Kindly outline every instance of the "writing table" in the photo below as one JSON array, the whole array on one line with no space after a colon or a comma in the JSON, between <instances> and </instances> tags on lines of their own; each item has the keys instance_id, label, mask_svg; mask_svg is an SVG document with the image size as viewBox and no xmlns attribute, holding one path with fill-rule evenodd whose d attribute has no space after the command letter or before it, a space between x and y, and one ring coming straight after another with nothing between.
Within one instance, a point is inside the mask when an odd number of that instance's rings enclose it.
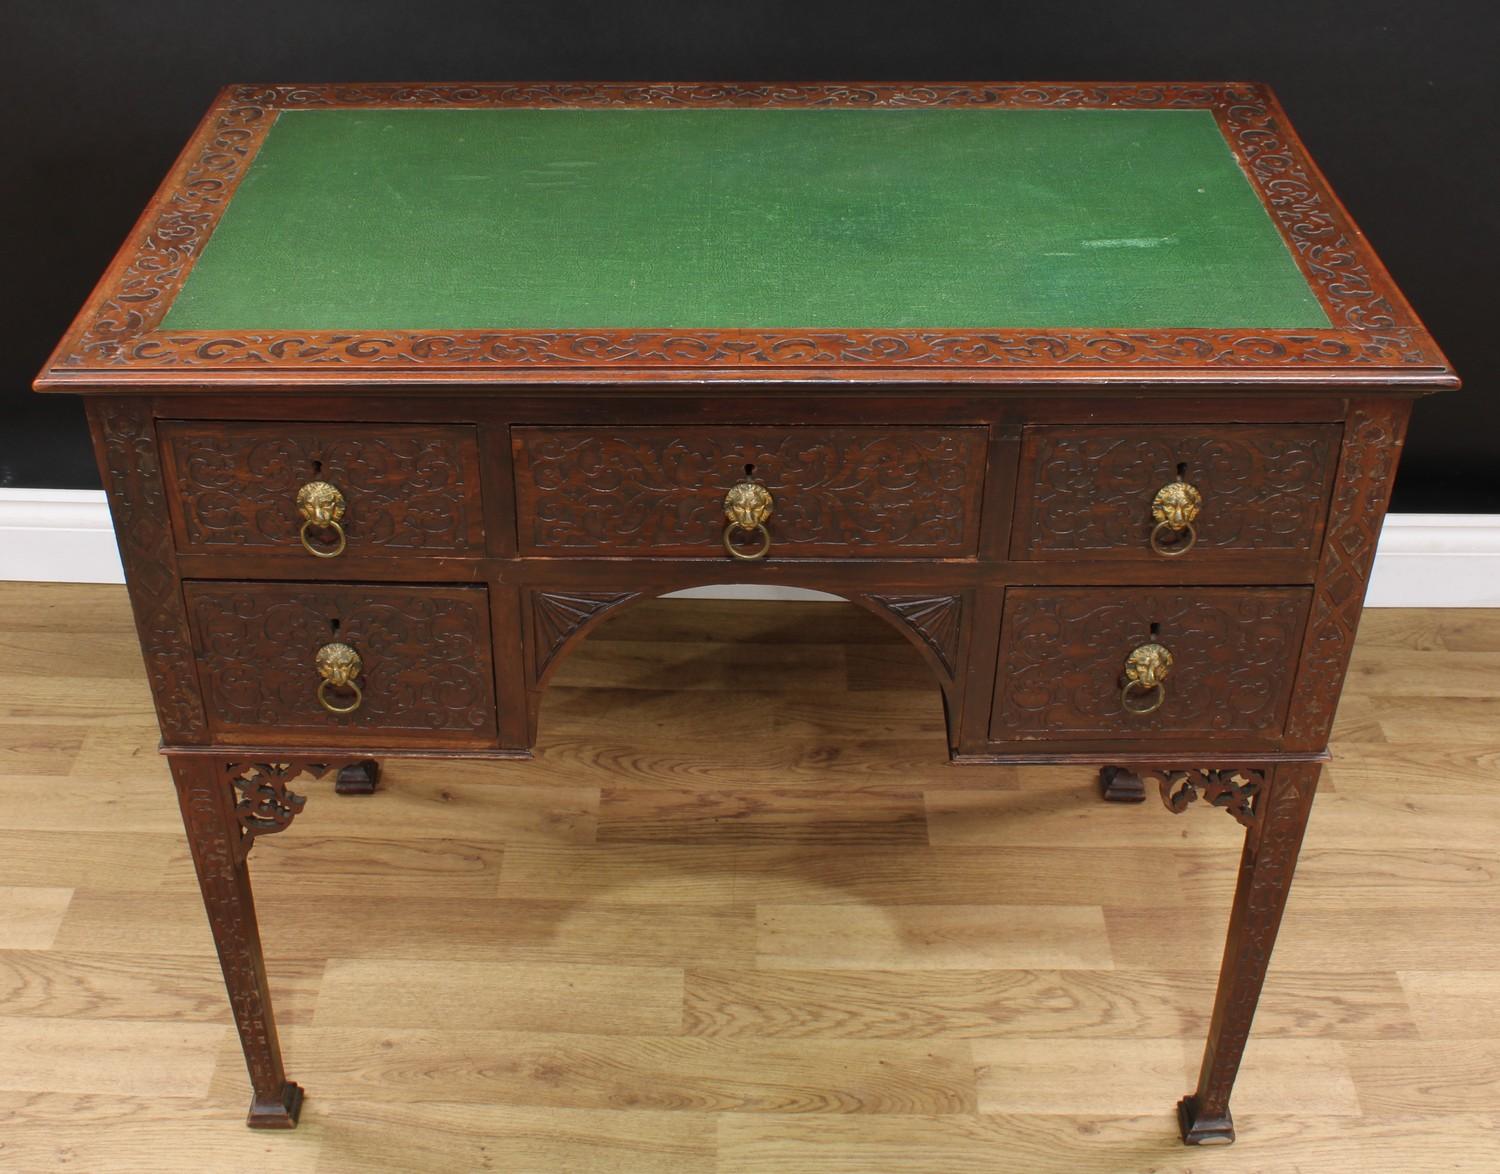
<instances>
[{"instance_id":1,"label":"writing table","mask_svg":"<svg viewBox=\"0 0 1500 1174\"><path fill-rule=\"evenodd\" d=\"M942 693L954 762L1097 764L1106 799L1141 800L1149 781L1174 813L1200 799L1247 830L1199 1085L1178 1106L1184 1142L1232 1141L1229 1101L1313 800L1412 401L1458 380L1310 160L1272 94L1252 84L564 84L232 86L225 88L37 381L39 391L83 393L173 779L253 1086L251 1126L293 1127L303 1094L283 1073L246 864L256 837L284 830L305 807L293 781L334 775L340 791L373 789L379 760L407 756L527 758L549 675L590 628L637 601L687 587L727 582L815 588L841 595L892 624L921 654Z\"/></svg>"}]
</instances>

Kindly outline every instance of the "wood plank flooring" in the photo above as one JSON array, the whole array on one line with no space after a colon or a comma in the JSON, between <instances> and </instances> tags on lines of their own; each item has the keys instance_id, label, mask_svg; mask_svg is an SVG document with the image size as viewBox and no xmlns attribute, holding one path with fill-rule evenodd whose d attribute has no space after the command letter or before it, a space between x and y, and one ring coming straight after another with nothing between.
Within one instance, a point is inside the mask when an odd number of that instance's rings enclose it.
<instances>
[{"instance_id":1,"label":"wood plank flooring","mask_svg":"<svg viewBox=\"0 0 1500 1174\"><path fill-rule=\"evenodd\" d=\"M544 704L538 760L529 764L390 763L376 796L338 798L325 783L303 783L309 806L286 834L260 839L251 858L288 1069L309 1091L301 1128L288 1135L246 1131L247 1085L156 734L123 588L0 584L0 1171L467 1171L692 1174L1500 1170L1500 742L1500 611L1376 611L1367 616L1283 935L1235 1099L1239 1145L1195 1152L1177 1145L1172 1107L1196 1074L1232 887L1241 829L1219 811L1100 804L1086 768L950 768L944 760L940 698L918 657L879 622L847 605L656 601L605 624L563 667Z\"/></svg>"}]
</instances>

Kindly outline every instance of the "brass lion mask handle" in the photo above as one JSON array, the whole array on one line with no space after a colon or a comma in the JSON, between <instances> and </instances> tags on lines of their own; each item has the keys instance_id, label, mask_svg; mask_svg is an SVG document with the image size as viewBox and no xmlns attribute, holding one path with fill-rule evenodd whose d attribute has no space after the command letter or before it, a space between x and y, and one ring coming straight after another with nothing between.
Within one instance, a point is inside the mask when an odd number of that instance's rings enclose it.
<instances>
[{"instance_id":1,"label":"brass lion mask handle","mask_svg":"<svg viewBox=\"0 0 1500 1174\"><path fill-rule=\"evenodd\" d=\"M1169 650L1160 644L1148 643L1138 647L1131 652L1125 663L1126 682L1120 694L1121 705L1127 712L1140 715L1152 713L1161 707L1166 699L1165 680L1171 670L1173 658Z\"/></svg>"},{"instance_id":2,"label":"brass lion mask handle","mask_svg":"<svg viewBox=\"0 0 1500 1174\"><path fill-rule=\"evenodd\" d=\"M339 715L351 713L359 708L363 699L363 692L356 679L363 669L362 659L352 647L339 641L321 647L315 655L315 666L321 679L316 692L317 699L324 709L333 714ZM340 690L352 693L353 699L345 705L335 701L331 695L332 690Z\"/></svg>"},{"instance_id":3,"label":"brass lion mask handle","mask_svg":"<svg viewBox=\"0 0 1500 1174\"><path fill-rule=\"evenodd\" d=\"M732 486L725 495L724 512L728 521L723 534L723 546L730 556L741 561L754 561L764 558L770 550L772 539L765 523L772 516L774 500L769 490L761 482L747 478ZM747 550L735 545L733 539L737 531L759 533L760 541L756 547Z\"/></svg>"},{"instance_id":4,"label":"brass lion mask handle","mask_svg":"<svg viewBox=\"0 0 1500 1174\"><path fill-rule=\"evenodd\" d=\"M296 497L297 508L303 520L299 533L300 542L310 554L320 558L334 558L342 554L346 546L346 536L341 523L346 507L344 497L336 487L325 481L313 481L302 486ZM333 531L335 541L331 549L314 545L310 532L314 531Z\"/></svg>"},{"instance_id":5,"label":"brass lion mask handle","mask_svg":"<svg viewBox=\"0 0 1500 1174\"><path fill-rule=\"evenodd\" d=\"M1196 487L1180 477L1159 490L1153 499L1151 511L1156 523L1150 537L1150 546L1154 552L1163 557L1178 557L1187 553L1195 544L1197 537L1194 523L1202 507L1202 495ZM1161 541L1169 534L1186 535L1171 542Z\"/></svg>"}]
</instances>

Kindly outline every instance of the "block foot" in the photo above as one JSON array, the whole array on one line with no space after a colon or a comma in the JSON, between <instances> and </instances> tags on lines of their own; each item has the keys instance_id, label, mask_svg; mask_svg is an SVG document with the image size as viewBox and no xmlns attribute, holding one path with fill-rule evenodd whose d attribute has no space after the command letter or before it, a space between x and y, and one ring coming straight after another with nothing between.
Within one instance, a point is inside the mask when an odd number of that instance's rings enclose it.
<instances>
[{"instance_id":1,"label":"block foot","mask_svg":"<svg viewBox=\"0 0 1500 1174\"><path fill-rule=\"evenodd\" d=\"M1196 1097L1189 1095L1180 1100L1177 1107L1179 1124L1182 1140L1185 1145L1228 1145L1236 1139L1231 1115L1226 1111L1222 1117L1204 1118L1199 1115Z\"/></svg>"},{"instance_id":2,"label":"block foot","mask_svg":"<svg viewBox=\"0 0 1500 1174\"><path fill-rule=\"evenodd\" d=\"M297 1125L304 1097L304 1090L294 1082L285 1082L279 1100L267 1101L253 1100L247 1118L247 1126L256 1129L294 1129Z\"/></svg>"},{"instance_id":3,"label":"block foot","mask_svg":"<svg viewBox=\"0 0 1500 1174\"><path fill-rule=\"evenodd\" d=\"M338 773L335 784L335 793L343 795L357 794L364 795L372 794L378 787L380 770L379 763L373 760L366 760L343 767Z\"/></svg>"},{"instance_id":4,"label":"block foot","mask_svg":"<svg viewBox=\"0 0 1500 1174\"><path fill-rule=\"evenodd\" d=\"M1100 769L1099 782L1102 798L1111 802L1140 803L1145 799L1145 782L1138 776L1125 768L1116 766L1105 766Z\"/></svg>"}]
</instances>

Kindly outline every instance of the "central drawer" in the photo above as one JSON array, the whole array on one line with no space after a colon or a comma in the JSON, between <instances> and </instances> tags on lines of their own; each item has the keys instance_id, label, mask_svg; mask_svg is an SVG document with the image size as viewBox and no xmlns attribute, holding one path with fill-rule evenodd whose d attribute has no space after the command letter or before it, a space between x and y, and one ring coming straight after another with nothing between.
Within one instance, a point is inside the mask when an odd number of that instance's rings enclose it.
<instances>
[{"instance_id":1,"label":"central drawer","mask_svg":"<svg viewBox=\"0 0 1500 1174\"><path fill-rule=\"evenodd\" d=\"M771 497L771 514L765 523L769 557L975 557L987 442L985 428L824 427L564 428L528 426L513 428L519 546L523 553L550 555L640 555L725 558L725 494L739 482L758 483Z\"/></svg>"}]
</instances>

